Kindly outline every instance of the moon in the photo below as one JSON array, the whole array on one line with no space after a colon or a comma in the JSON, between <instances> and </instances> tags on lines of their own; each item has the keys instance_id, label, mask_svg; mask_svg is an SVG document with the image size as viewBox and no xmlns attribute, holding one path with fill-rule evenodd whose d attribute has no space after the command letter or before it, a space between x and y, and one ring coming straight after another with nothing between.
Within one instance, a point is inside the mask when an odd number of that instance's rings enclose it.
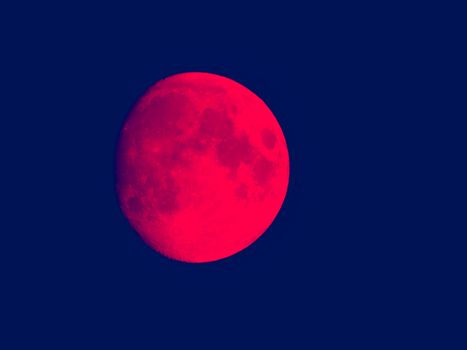
<instances>
[{"instance_id":1,"label":"moon","mask_svg":"<svg viewBox=\"0 0 467 350\"><path fill-rule=\"evenodd\" d=\"M190 263L212 262L236 254L252 244L267 230L279 212L286 195L289 178L289 157L285 137L277 120L265 103L253 92L231 79L211 73L191 72L171 76L152 85L137 102L126 119L121 130L116 151L116 188L118 200L123 213L131 225L148 245L161 254L169 258Z\"/></svg>"}]
</instances>

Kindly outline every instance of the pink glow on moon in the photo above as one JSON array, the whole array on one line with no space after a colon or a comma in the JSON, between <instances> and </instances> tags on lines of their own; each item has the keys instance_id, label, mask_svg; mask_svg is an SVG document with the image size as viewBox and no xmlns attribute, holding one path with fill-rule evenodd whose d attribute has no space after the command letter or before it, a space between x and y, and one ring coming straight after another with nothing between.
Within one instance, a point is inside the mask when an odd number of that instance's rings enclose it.
<instances>
[{"instance_id":1,"label":"pink glow on moon","mask_svg":"<svg viewBox=\"0 0 467 350\"><path fill-rule=\"evenodd\" d=\"M289 159L285 138L275 116L261 99L245 87L231 79L208 73L184 73L171 76L158 82L149 89L136 104L123 125L117 148L116 187L121 209L131 225L152 248L167 257L186 262L209 262L228 257L248 247L264 233L278 214L286 195L289 176Z\"/></svg>"}]
</instances>

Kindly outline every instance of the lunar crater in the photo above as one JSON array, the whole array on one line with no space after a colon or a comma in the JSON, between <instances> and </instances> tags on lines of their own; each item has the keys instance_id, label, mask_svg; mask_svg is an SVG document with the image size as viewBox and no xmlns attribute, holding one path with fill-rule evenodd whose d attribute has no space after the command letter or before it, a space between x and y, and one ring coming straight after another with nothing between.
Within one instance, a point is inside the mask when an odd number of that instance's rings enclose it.
<instances>
[{"instance_id":1,"label":"lunar crater","mask_svg":"<svg viewBox=\"0 0 467 350\"><path fill-rule=\"evenodd\" d=\"M234 124L232 120L228 117L228 113L224 111L220 110L215 110L211 108L207 108L203 113L201 119L199 130L199 137L204 138L223 139L232 137L234 133Z\"/></svg>"}]
</instances>

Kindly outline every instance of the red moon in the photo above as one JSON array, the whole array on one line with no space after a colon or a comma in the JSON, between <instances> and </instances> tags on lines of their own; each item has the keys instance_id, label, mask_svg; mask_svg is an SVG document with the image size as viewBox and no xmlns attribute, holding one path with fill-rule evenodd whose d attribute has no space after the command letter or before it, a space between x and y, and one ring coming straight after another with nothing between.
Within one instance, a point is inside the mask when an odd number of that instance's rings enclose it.
<instances>
[{"instance_id":1,"label":"red moon","mask_svg":"<svg viewBox=\"0 0 467 350\"><path fill-rule=\"evenodd\" d=\"M116 188L121 209L131 225L149 246L166 257L185 262L198 263L214 261L228 257L246 248L259 238L273 222L284 201L289 181L289 157L286 142L281 128L274 115L262 100L246 87L228 78L213 74L193 72L174 75L160 81L148 89L133 108L123 125L117 147L116 160Z\"/></svg>"}]
</instances>

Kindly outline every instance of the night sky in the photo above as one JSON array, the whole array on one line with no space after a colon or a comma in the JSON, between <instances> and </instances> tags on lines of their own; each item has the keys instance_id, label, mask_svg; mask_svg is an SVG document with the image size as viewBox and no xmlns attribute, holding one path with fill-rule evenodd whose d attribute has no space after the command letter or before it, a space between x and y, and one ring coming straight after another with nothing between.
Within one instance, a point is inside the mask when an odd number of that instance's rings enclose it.
<instances>
[{"instance_id":1,"label":"night sky","mask_svg":"<svg viewBox=\"0 0 467 350\"><path fill-rule=\"evenodd\" d=\"M332 4L300 9L222 7L212 9L104 6L36 6L5 10L4 75L2 146L2 195L3 199L0 290L3 349L69 348L179 349L203 348L209 344L220 350L230 346L240 349L277 347L283 349L415 348L424 341L451 349L458 345L455 335L460 329L457 299L465 274L465 245L467 197L467 156L465 119L466 61L458 35L464 29L455 9L413 6ZM225 260L207 264L187 264L166 259L148 247L127 222L118 205L115 189L115 148L121 126L133 105L149 86L170 74L201 71L223 75L240 82L266 101L280 123L287 141L290 157L290 183L285 203L270 229L249 248Z\"/></svg>"}]
</instances>

